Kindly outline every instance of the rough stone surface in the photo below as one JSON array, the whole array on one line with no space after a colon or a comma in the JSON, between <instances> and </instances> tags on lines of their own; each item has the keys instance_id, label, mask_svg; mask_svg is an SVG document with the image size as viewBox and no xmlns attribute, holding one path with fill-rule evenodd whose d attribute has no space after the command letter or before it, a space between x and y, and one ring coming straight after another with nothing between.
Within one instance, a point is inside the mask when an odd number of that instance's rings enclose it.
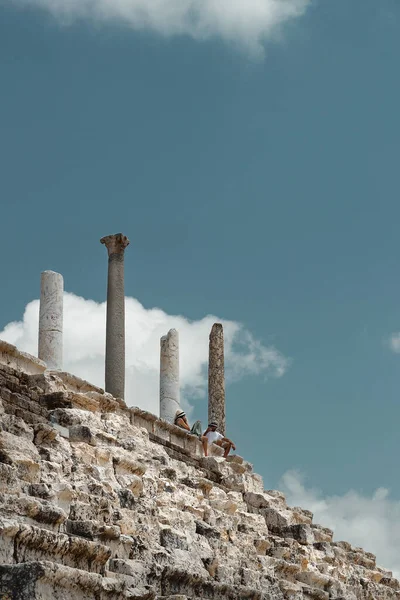
<instances>
[{"instance_id":1,"label":"rough stone surface","mask_svg":"<svg viewBox=\"0 0 400 600\"><path fill-rule=\"evenodd\" d=\"M120 233L104 237L99 241L107 247L108 253L108 271L107 304L106 343L105 378L105 389L114 396L123 399L125 391L125 306L124 283L124 249L130 244L127 237Z\"/></svg>"},{"instance_id":2,"label":"rough stone surface","mask_svg":"<svg viewBox=\"0 0 400 600\"><path fill-rule=\"evenodd\" d=\"M0 339L0 363L28 374L43 374L47 367L45 362L27 353L19 351L16 347Z\"/></svg>"},{"instance_id":3,"label":"rough stone surface","mask_svg":"<svg viewBox=\"0 0 400 600\"><path fill-rule=\"evenodd\" d=\"M179 336L176 330L172 328L167 335L162 337L160 341L160 418L173 424L176 412L180 407L179 367Z\"/></svg>"},{"instance_id":4,"label":"rough stone surface","mask_svg":"<svg viewBox=\"0 0 400 600\"><path fill-rule=\"evenodd\" d=\"M263 481L240 456L226 461L219 456L203 457L188 434L144 411L128 408L121 402L97 391L79 392L65 389L49 393L53 375L31 374L12 368L7 361L0 364L0 598L6 600L296 600L400 600L400 585L390 572L377 566L374 555L348 543L332 541L332 531L312 522L312 513L298 507L289 507L280 491L264 490ZM67 437L63 436L60 428L69 432Z\"/></svg>"},{"instance_id":5,"label":"rough stone surface","mask_svg":"<svg viewBox=\"0 0 400 600\"><path fill-rule=\"evenodd\" d=\"M63 360L63 295L64 287L63 278L61 274L51 271L44 271L41 275L41 292L40 301L39 324L38 357L46 363L49 369L62 370Z\"/></svg>"},{"instance_id":6,"label":"rough stone surface","mask_svg":"<svg viewBox=\"0 0 400 600\"><path fill-rule=\"evenodd\" d=\"M225 386L224 363L224 343L223 328L221 324L217 323L212 326L209 341L209 356L208 379L208 422L217 422L221 433L225 434Z\"/></svg>"}]
</instances>

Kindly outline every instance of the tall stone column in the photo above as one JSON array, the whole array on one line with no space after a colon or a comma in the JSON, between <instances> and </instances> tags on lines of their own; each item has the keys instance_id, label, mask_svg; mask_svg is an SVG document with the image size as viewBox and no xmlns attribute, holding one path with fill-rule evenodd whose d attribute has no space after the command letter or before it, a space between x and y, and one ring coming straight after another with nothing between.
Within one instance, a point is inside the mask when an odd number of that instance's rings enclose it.
<instances>
[{"instance_id":1,"label":"tall stone column","mask_svg":"<svg viewBox=\"0 0 400 600\"><path fill-rule=\"evenodd\" d=\"M209 356L208 379L208 421L211 422L213 421L218 423L219 431L225 435L225 387L224 364L224 341L222 324L215 323L212 328L209 339Z\"/></svg>"},{"instance_id":2,"label":"tall stone column","mask_svg":"<svg viewBox=\"0 0 400 600\"><path fill-rule=\"evenodd\" d=\"M63 366L63 290L64 286L62 274L51 271L45 271L41 273L41 291L40 300L39 323L38 357L47 364L48 369L55 370L62 370Z\"/></svg>"},{"instance_id":3,"label":"tall stone column","mask_svg":"<svg viewBox=\"0 0 400 600\"><path fill-rule=\"evenodd\" d=\"M104 237L100 241L108 250L108 276L107 299L106 344L105 375L105 390L115 396L123 399L125 390L125 305L124 282L124 252L129 243L128 238L122 234L118 233Z\"/></svg>"},{"instance_id":4,"label":"tall stone column","mask_svg":"<svg viewBox=\"0 0 400 600\"><path fill-rule=\"evenodd\" d=\"M179 365L179 334L175 329L171 329L166 336L161 337L160 342L160 418L161 418L173 424L176 412L180 407Z\"/></svg>"}]
</instances>

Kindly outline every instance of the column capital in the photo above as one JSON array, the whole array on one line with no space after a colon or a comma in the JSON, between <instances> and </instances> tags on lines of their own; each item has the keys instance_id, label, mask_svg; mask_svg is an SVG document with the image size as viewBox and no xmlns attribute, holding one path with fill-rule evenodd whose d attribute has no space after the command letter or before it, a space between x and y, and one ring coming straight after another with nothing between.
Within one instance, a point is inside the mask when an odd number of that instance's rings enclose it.
<instances>
[{"instance_id":1,"label":"column capital","mask_svg":"<svg viewBox=\"0 0 400 600\"><path fill-rule=\"evenodd\" d=\"M108 255L117 254L124 254L125 248L129 245L130 241L126 236L121 233L110 235L104 237L100 239L100 242L105 245L108 251Z\"/></svg>"}]
</instances>

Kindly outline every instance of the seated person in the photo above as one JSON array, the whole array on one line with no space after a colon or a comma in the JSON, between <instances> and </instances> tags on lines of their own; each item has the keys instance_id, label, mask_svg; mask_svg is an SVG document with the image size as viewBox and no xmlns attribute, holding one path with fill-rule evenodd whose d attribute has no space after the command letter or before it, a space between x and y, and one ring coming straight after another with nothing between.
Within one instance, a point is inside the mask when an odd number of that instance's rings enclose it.
<instances>
[{"instance_id":1,"label":"seated person","mask_svg":"<svg viewBox=\"0 0 400 600\"><path fill-rule=\"evenodd\" d=\"M227 457L231 449L236 450L236 447L232 441L219 432L217 431L218 427L218 424L214 422L210 422L207 429L204 433L204 436L207 438L209 443L214 443L223 448L224 450L224 458L228 458Z\"/></svg>"},{"instance_id":2,"label":"seated person","mask_svg":"<svg viewBox=\"0 0 400 600\"><path fill-rule=\"evenodd\" d=\"M208 454L208 442L207 437L203 436L201 430L202 430L200 421L196 421L190 429L190 427L187 420L186 413L180 410L178 410L175 415L174 424L188 431L190 434L195 435L199 438L202 443L203 447L204 455L207 456Z\"/></svg>"}]
</instances>

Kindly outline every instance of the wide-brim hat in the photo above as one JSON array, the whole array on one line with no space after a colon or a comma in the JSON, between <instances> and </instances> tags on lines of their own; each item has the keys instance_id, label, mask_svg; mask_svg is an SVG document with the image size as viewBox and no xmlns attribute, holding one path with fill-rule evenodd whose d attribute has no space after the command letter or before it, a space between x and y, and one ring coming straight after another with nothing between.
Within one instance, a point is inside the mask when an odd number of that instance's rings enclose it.
<instances>
[{"instance_id":1,"label":"wide-brim hat","mask_svg":"<svg viewBox=\"0 0 400 600\"><path fill-rule=\"evenodd\" d=\"M213 427L218 428L218 424L216 422L212 422L208 424L209 429L211 427Z\"/></svg>"},{"instance_id":2,"label":"wide-brim hat","mask_svg":"<svg viewBox=\"0 0 400 600\"><path fill-rule=\"evenodd\" d=\"M184 411L178 410L177 410L175 415L175 419L182 418L186 416L186 413Z\"/></svg>"}]
</instances>

